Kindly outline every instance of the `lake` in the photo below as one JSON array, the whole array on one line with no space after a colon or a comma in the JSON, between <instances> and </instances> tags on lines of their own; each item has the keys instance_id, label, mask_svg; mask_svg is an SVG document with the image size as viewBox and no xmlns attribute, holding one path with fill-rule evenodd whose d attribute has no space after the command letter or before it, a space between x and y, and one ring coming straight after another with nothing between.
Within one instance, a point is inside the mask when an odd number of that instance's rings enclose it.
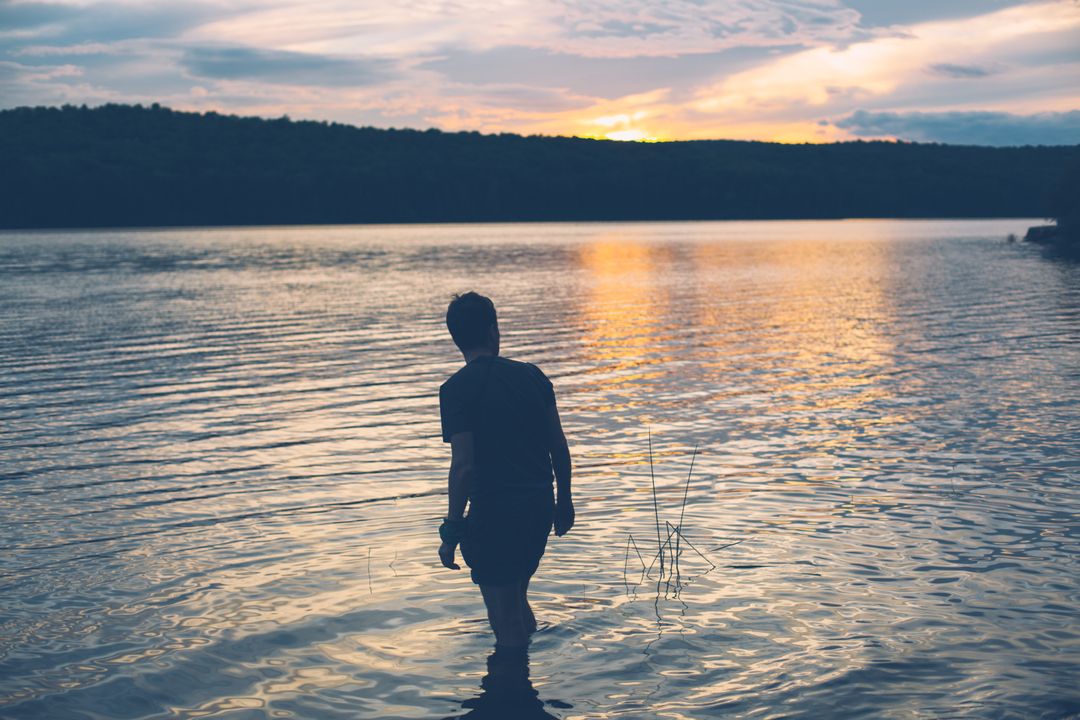
<instances>
[{"instance_id":1,"label":"lake","mask_svg":"<svg viewBox=\"0 0 1080 720\"><path fill-rule=\"evenodd\" d=\"M1005 239L1034 222L967 220L307 227L0 233L0 718L407 718L514 717L598 718L1067 717L1080 713L1080 265ZM552 541L531 589L540 624L526 669L487 672L492 641L478 592L465 573L441 569L436 554L450 451L439 439L437 386L462 363L442 323L451 294L471 288L492 296L500 312L504 355L537 363L554 382L574 459L578 526ZM660 574L658 547L679 519Z\"/></svg>"}]
</instances>

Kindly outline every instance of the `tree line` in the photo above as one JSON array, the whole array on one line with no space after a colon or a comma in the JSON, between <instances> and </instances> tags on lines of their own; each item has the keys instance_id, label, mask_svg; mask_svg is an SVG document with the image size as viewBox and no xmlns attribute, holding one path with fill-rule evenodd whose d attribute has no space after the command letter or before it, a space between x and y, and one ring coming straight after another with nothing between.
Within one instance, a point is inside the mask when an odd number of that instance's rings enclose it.
<instances>
[{"instance_id":1,"label":"tree line","mask_svg":"<svg viewBox=\"0 0 1080 720\"><path fill-rule=\"evenodd\" d=\"M793 145L728 140L630 143L575 138L369 128L333 123L180 112L157 106L108 105L100 107L21 107L0 112L0 228L355 223L889 217L1049 217L1061 214L1062 184L1070 168L1080 164L1080 146L1001 148L875 141Z\"/></svg>"}]
</instances>

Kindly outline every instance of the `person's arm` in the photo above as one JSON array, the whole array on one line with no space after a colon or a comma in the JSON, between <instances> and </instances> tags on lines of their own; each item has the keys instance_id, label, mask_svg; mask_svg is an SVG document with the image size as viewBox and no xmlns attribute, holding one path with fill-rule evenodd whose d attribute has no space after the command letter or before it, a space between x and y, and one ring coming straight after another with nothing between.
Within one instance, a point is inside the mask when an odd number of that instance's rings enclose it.
<instances>
[{"instance_id":1,"label":"person's arm","mask_svg":"<svg viewBox=\"0 0 1080 720\"><path fill-rule=\"evenodd\" d=\"M468 488L472 485L474 468L473 435L471 431L454 433L450 439L452 455L448 481L448 509L446 519L450 522L464 522L464 515L468 497ZM443 541L439 549L439 555L443 565L451 569L461 569L455 561L456 544Z\"/></svg>"},{"instance_id":2,"label":"person's arm","mask_svg":"<svg viewBox=\"0 0 1080 720\"><path fill-rule=\"evenodd\" d=\"M451 448L452 454L448 485L448 508L447 519L454 521L463 519L468 497L468 489L473 481L474 463L473 432L461 432L451 436Z\"/></svg>"},{"instance_id":3,"label":"person's arm","mask_svg":"<svg viewBox=\"0 0 1080 720\"><path fill-rule=\"evenodd\" d=\"M548 447L556 480L557 496L555 519L555 532L558 537L564 535L573 527L575 520L575 513L571 491L572 463L567 441L562 427L557 405L549 405L549 428Z\"/></svg>"}]
</instances>

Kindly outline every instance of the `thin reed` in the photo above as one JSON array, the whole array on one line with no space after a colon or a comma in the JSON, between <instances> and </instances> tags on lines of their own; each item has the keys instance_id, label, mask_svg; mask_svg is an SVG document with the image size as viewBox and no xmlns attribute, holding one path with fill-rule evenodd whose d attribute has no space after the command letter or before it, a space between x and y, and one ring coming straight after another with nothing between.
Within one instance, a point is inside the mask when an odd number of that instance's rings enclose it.
<instances>
[{"instance_id":1,"label":"thin reed","mask_svg":"<svg viewBox=\"0 0 1080 720\"><path fill-rule=\"evenodd\" d=\"M632 532L628 533L625 546L623 571L625 584L629 587L626 576L631 550L633 550L642 567L642 577L653 578L652 571L659 565L658 585L665 582L669 585L674 581L677 591L681 583L681 561L686 547L708 564L708 572L716 568L716 564L686 536L685 518L690 488L699 447L695 446L691 458L690 467L685 482L678 515L678 522L674 524L667 520L662 522L656 480L651 428L648 433L648 455L656 540L656 550L650 562L646 563L639 544ZM739 544L743 540L738 540L713 549L718 551Z\"/></svg>"}]
</instances>

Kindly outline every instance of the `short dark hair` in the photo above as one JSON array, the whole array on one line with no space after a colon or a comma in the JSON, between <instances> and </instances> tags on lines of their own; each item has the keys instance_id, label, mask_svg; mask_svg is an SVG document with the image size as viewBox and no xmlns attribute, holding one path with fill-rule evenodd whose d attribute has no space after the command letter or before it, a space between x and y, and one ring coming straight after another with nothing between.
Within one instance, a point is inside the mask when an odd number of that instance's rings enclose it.
<instances>
[{"instance_id":1,"label":"short dark hair","mask_svg":"<svg viewBox=\"0 0 1080 720\"><path fill-rule=\"evenodd\" d=\"M460 350L464 351L483 346L487 341L490 328L497 325L497 315L492 299L471 291L463 294L455 295L449 305L446 314L446 324L455 343Z\"/></svg>"}]
</instances>

